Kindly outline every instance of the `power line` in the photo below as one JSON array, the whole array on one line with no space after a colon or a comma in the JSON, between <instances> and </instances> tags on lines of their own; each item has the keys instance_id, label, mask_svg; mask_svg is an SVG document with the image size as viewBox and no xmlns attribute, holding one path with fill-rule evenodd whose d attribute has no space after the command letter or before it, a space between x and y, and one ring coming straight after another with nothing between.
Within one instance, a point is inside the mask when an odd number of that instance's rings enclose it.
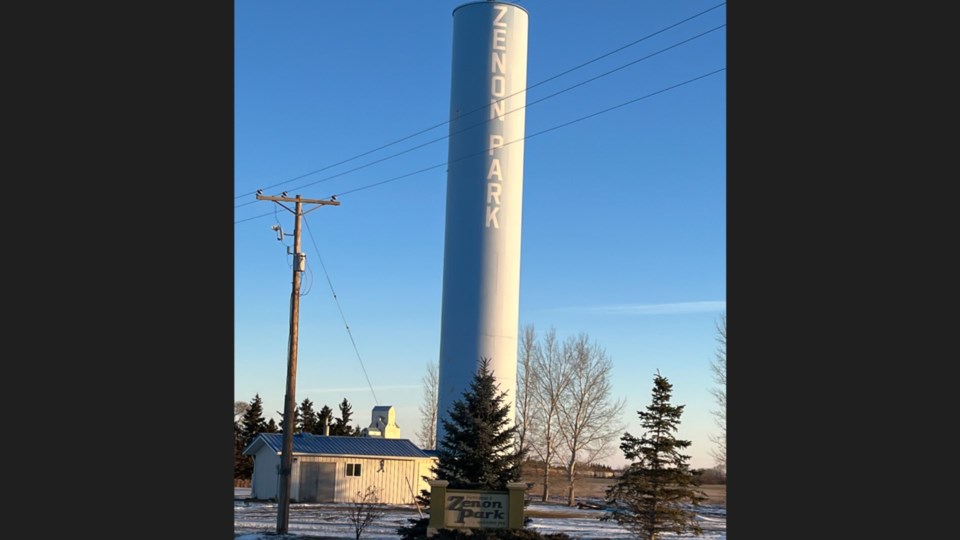
<instances>
[{"instance_id":1,"label":"power line","mask_svg":"<svg viewBox=\"0 0 960 540\"><path fill-rule=\"evenodd\" d=\"M666 92L715 74L724 71L724 67L645 95L564 123L557 125L503 144L502 146L506 146L538 136L611 111L625 106ZM463 156L457 159L448 161L388 179L333 195L334 198L372 188L441 167L488 152L489 148ZM264 214L234 222L237 224L273 214Z\"/></svg>"},{"instance_id":2,"label":"power line","mask_svg":"<svg viewBox=\"0 0 960 540\"><path fill-rule=\"evenodd\" d=\"M266 213L236 221L235 220L235 224L237 224L268 216L273 215L272 211L271 213Z\"/></svg>"},{"instance_id":3,"label":"power line","mask_svg":"<svg viewBox=\"0 0 960 540\"><path fill-rule=\"evenodd\" d=\"M605 113L668 91L720 72L727 68L724 67L694 78L611 107L540 131L503 144L503 147L538 136ZM487 153L489 149L484 150L467 155L460 158L442 163L411 173L396 177L358 188L339 193L334 196L339 198L344 195L364 190L417 174L475 156Z\"/></svg>"},{"instance_id":4,"label":"power line","mask_svg":"<svg viewBox=\"0 0 960 540\"><path fill-rule=\"evenodd\" d=\"M725 71L724 67L645 95L593 113L540 131L503 144L505 146L529 139L608 112L680 87L720 72ZM441 167L488 152L489 148L480 151L415 171L354 189L338 193L332 196L337 197L365 190ZM237 224L273 214L264 214L234 222Z\"/></svg>"},{"instance_id":5,"label":"power line","mask_svg":"<svg viewBox=\"0 0 960 540\"><path fill-rule=\"evenodd\" d=\"M693 41L725 27L727 24L723 24L657 51L641 58L632 61L606 72L583 81L504 113L503 116L522 110L604 77L682 45ZM449 134L365 164L291 189L292 192L345 175L399 156L449 138L454 135L489 123L492 119L487 119ZM235 209L252 203L253 202L236 205ZM473 111L468 111L464 116L481 109L477 109Z\"/></svg>"},{"instance_id":6,"label":"power line","mask_svg":"<svg viewBox=\"0 0 960 540\"><path fill-rule=\"evenodd\" d=\"M541 85L570 73L646 40L694 19L725 5L726 1L636 40L541 81L500 99L496 103L501 102ZM373 149L321 168L260 189L271 189L352 161L407 140L442 126L449 124L450 120L447 120ZM235 196L236 199L252 195L255 191ZM464 114L469 114L487 107L486 105ZM245 203L234 208L238 208L252 203ZM425 144L437 142L441 138ZM422 147L422 145L407 151ZM395 157L405 152L391 156ZM346 172L352 172L358 169L354 169Z\"/></svg>"},{"instance_id":7,"label":"power line","mask_svg":"<svg viewBox=\"0 0 960 540\"><path fill-rule=\"evenodd\" d=\"M555 79L600 60L639 43L700 16L705 14L726 4L726 2L717 5L685 19L674 24L661 29L644 37L590 60L530 86L525 90L516 93L518 94L535 87Z\"/></svg>"},{"instance_id":8,"label":"power line","mask_svg":"<svg viewBox=\"0 0 960 540\"><path fill-rule=\"evenodd\" d=\"M339 299L334 289L328 273L319 252L316 242L309 225L309 221L304 218L304 223L306 224L308 233L314 246L318 259L326 277L330 289L339 311L356 354L362 370L372 393L376 405L379 405L379 401L375 393L371 384L350 328L346 321Z\"/></svg>"}]
</instances>

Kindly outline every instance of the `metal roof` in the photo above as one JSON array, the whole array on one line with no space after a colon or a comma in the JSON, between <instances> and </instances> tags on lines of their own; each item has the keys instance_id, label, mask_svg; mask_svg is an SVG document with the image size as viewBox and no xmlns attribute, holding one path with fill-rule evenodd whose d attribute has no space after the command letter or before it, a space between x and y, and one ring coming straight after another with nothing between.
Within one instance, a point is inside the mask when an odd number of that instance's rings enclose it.
<instances>
[{"instance_id":1,"label":"metal roof","mask_svg":"<svg viewBox=\"0 0 960 540\"><path fill-rule=\"evenodd\" d=\"M325 436L301 433L293 435L293 454L311 454L390 457L431 458L431 455L426 453L407 439L388 439L376 437L338 436ZM259 440L279 454L282 449L282 433L261 433L244 452L252 450Z\"/></svg>"}]
</instances>

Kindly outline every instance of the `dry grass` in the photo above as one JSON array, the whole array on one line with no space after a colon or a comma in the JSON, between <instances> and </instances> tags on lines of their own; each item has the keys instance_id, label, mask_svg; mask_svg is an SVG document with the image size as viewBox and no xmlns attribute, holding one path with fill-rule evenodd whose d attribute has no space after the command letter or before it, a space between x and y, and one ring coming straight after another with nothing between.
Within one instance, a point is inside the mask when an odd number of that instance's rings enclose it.
<instances>
[{"instance_id":1,"label":"dry grass","mask_svg":"<svg viewBox=\"0 0 960 540\"><path fill-rule=\"evenodd\" d=\"M589 503L604 499L606 489L616 481L612 478L600 478L585 476L577 478L574 485L576 502ZM568 487L566 479L562 474L551 471L549 479L548 502L563 506L567 505L568 499ZM726 505L726 485L709 484L700 486L701 490L705 492L708 498L704 503ZM527 492L528 499L541 500L543 491L542 471L538 473L524 473L523 481L533 485Z\"/></svg>"},{"instance_id":2,"label":"dry grass","mask_svg":"<svg viewBox=\"0 0 960 540\"><path fill-rule=\"evenodd\" d=\"M615 481L611 478L599 478L584 476L577 479L575 483L575 499L579 502L589 502L603 499L607 488ZM567 506L567 485L565 476L552 470L549 480L549 503L554 503L560 506ZM726 485L707 484L699 487L707 494L708 498L704 503L726 505ZM533 485L527 492L527 499L541 500L543 488L541 472L529 472L524 474L523 481ZM235 480L235 487L250 487L250 480Z\"/></svg>"}]
</instances>

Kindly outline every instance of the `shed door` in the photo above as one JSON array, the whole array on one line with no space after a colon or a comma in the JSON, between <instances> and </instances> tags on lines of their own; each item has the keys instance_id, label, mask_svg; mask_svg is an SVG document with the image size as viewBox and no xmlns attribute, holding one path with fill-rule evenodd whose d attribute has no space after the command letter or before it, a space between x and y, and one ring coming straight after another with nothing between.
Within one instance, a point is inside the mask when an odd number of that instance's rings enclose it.
<instances>
[{"instance_id":1,"label":"shed door","mask_svg":"<svg viewBox=\"0 0 960 540\"><path fill-rule=\"evenodd\" d=\"M300 469L299 502L334 502L335 492L335 483L336 463L301 462Z\"/></svg>"}]
</instances>

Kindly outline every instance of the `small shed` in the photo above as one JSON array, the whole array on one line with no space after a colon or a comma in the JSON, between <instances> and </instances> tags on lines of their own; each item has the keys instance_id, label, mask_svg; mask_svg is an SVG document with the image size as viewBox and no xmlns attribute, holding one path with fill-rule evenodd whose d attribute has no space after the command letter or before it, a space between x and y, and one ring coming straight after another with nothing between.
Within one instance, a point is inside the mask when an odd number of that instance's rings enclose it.
<instances>
[{"instance_id":1,"label":"small shed","mask_svg":"<svg viewBox=\"0 0 960 540\"><path fill-rule=\"evenodd\" d=\"M424 477L433 478L432 468L436 460L435 454L425 452L408 440L377 437L349 436L330 436L298 433L293 436L292 467L290 481L290 500L294 502L351 503L358 493L364 493L369 486L377 486L381 504L415 504L415 497L423 490L429 491L430 487ZM251 497L257 499L279 499L279 478L283 435L279 433L260 433L242 453L254 457Z\"/></svg>"}]
</instances>

